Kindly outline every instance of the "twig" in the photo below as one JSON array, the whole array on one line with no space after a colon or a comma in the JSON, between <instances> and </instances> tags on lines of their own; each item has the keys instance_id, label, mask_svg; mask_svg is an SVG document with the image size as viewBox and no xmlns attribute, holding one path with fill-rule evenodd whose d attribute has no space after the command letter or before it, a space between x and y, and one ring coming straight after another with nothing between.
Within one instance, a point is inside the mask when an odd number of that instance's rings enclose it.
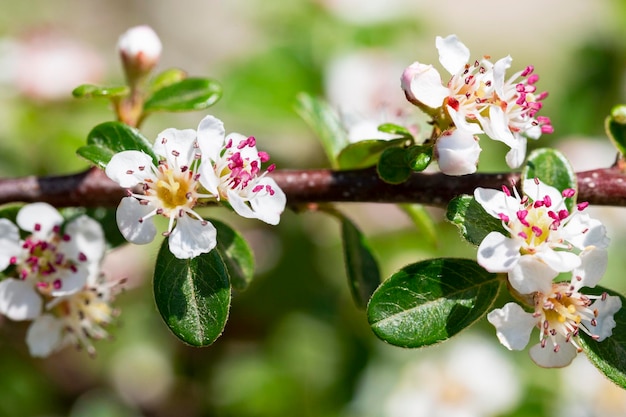
<instances>
[{"instance_id":1,"label":"twig","mask_svg":"<svg viewBox=\"0 0 626 417\"><path fill-rule=\"evenodd\" d=\"M519 173L483 173L458 177L453 177L440 174L414 174L403 184L392 185L380 180L374 169L336 171L325 169L313 170L277 170L270 174L287 195L288 204L295 206L310 203L349 202L404 203L418 203L431 206L445 207L452 198L461 194L472 194L475 187L497 188L519 181ZM9 179L0 179L0 204L15 202L47 202L57 207L81 206L88 207L115 207L126 192L96 167L84 172L62 176L36 177L32 176ZM600 205L626 206L626 175L616 167L577 173L579 188L578 200Z\"/></svg>"}]
</instances>

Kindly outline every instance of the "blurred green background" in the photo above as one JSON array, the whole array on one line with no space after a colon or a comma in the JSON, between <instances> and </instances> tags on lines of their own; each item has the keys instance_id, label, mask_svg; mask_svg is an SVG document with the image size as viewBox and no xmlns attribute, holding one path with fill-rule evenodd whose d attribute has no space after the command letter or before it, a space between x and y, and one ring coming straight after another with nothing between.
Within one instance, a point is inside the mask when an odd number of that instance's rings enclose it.
<instances>
[{"instance_id":1,"label":"blurred green background","mask_svg":"<svg viewBox=\"0 0 626 417\"><path fill-rule=\"evenodd\" d=\"M327 167L321 146L294 111L295 96L302 91L327 98L348 121L400 114L406 122L418 122L419 116L405 103L398 83L402 69L417 60L438 66L434 36L456 33L476 57L487 54L496 59L511 53L514 72L532 63L540 77L539 88L550 92L542 114L551 117L556 131L530 146L555 146L565 151L578 171L611 165L615 155L603 133L603 121L612 106L626 99L626 6L621 0L586 2L528 0L522 4L492 0L479 2L396 0L301 0L282 2L254 0L110 1L104 2L67 0L0 1L0 176L67 174L88 167L74 154L94 125L113 117L105 101L74 101L70 89L86 80L107 85L124 82L115 48L118 36L132 25L149 24L160 35L164 48L159 68L180 67L193 75L214 77L223 84L224 96L209 112L225 121L227 130L256 136L260 149L267 150L280 168ZM484 321L441 346L420 350L404 350L381 343L369 330L365 314L354 306L345 280L337 220L319 213L285 213L279 226L273 228L214 209L205 212L241 229L256 253L258 273L250 289L234 295L229 322L222 337L210 348L187 348L168 332L153 304L150 280L157 247L126 247L111 254L104 267L111 278L129 277L129 288L116 299L122 313L118 324L110 328L114 340L98 342L96 359L70 348L43 360L29 358L24 340L26 324L0 320L0 416L218 416L249 417L335 416L339 417L500 416L626 416L626 394L602 378L582 357L566 370L537 369L525 352L510 352L498 344L493 328ZM369 204L340 205L367 235L386 277L405 264L436 256L475 257L475 248L463 242L438 209L430 211L437 228L435 242L394 206ZM613 247L605 285L626 294L623 278L626 259L617 254L626 242L623 208L597 208L594 214L608 225ZM205 113L154 115L144 124L144 135L150 139L166 127L194 128ZM503 145L484 139L481 171L505 170Z\"/></svg>"}]
</instances>

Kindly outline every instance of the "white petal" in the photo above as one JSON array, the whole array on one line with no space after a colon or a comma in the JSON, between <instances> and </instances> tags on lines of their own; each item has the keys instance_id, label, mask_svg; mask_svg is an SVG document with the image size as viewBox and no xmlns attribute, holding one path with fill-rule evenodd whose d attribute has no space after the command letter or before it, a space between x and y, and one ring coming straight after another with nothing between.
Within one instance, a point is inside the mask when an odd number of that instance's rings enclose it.
<instances>
[{"instance_id":1,"label":"white petal","mask_svg":"<svg viewBox=\"0 0 626 417\"><path fill-rule=\"evenodd\" d=\"M227 143L232 141L232 145L231 150L239 152L242 158L243 159L251 162L255 160L259 161L260 166L260 160L258 156L258 151L256 146L252 146L246 145L240 147L241 143L247 141L248 137L238 133L230 133L226 138L225 142Z\"/></svg>"},{"instance_id":2,"label":"white petal","mask_svg":"<svg viewBox=\"0 0 626 417\"><path fill-rule=\"evenodd\" d=\"M436 46L439 52L439 60L442 65L450 74L454 75L460 72L468 62L470 57L470 51L463 43L459 41L456 35L450 35L445 38L437 37L436 40Z\"/></svg>"},{"instance_id":3,"label":"white petal","mask_svg":"<svg viewBox=\"0 0 626 417\"><path fill-rule=\"evenodd\" d=\"M591 309L597 310L598 314L595 327L590 325L589 321L585 320L585 327L591 330L594 334L599 336L598 342L600 342L610 336L611 336L612 332L616 325L614 314L621 309L622 305L621 299L617 296L607 296L605 300L599 299L590 306Z\"/></svg>"},{"instance_id":4,"label":"white petal","mask_svg":"<svg viewBox=\"0 0 626 417\"><path fill-rule=\"evenodd\" d=\"M499 106L491 105L489 108L489 118L479 118L482 127L487 135L492 139L500 141L512 148L516 147L516 138L511 132L508 125L508 120L504 112Z\"/></svg>"},{"instance_id":5,"label":"white petal","mask_svg":"<svg viewBox=\"0 0 626 417\"><path fill-rule=\"evenodd\" d=\"M208 192L212 194L219 199L219 190L220 180L215 172L215 169L212 160L207 158L202 158L201 164L198 169L200 175L199 182Z\"/></svg>"},{"instance_id":6,"label":"white petal","mask_svg":"<svg viewBox=\"0 0 626 417\"><path fill-rule=\"evenodd\" d=\"M221 151L225 143L225 129L222 121L210 115L202 119L197 130L197 141L203 157L207 157L214 161L218 159Z\"/></svg>"},{"instance_id":7,"label":"white petal","mask_svg":"<svg viewBox=\"0 0 626 417\"><path fill-rule=\"evenodd\" d=\"M509 56L501 59L496 62L493 67L494 85L495 90L499 97L504 100L505 99L504 90L505 74L507 69L510 68L513 59Z\"/></svg>"},{"instance_id":8,"label":"white petal","mask_svg":"<svg viewBox=\"0 0 626 417\"><path fill-rule=\"evenodd\" d=\"M56 208L55 208L49 204L40 202L26 205L19 210L16 220L18 226L23 230L30 232L45 239L55 226L61 225L63 218Z\"/></svg>"},{"instance_id":9,"label":"white petal","mask_svg":"<svg viewBox=\"0 0 626 417\"><path fill-rule=\"evenodd\" d=\"M516 211L519 209L520 203L515 197L506 195L504 192L497 190L478 187L474 192L474 197L479 204L484 208L487 213L494 217L499 218L499 214L504 214L514 218Z\"/></svg>"},{"instance_id":10,"label":"white petal","mask_svg":"<svg viewBox=\"0 0 626 417\"><path fill-rule=\"evenodd\" d=\"M93 219L85 215L81 215L68 223L65 229L65 233L69 236L70 241L64 241L60 249L69 259L80 260L80 253L87 257L87 262L100 262L105 250L105 242L104 233L100 224Z\"/></svg>"},{"instance_id":11,"label":"white petal","mask_svg":"<svg viewBox=\"0 0 626 417\"><path fill-rule=\"evenodd\" d=\"M9 265L12 257L16 257L20 254L22 250L20 242L19 229L10 221L6 219L0 219L0 271L6 269Z\"/></svg>"},{"instance_id":12,"label":"white petal","mask_svg":"<svg viewBox=\"0 0 626 417\"><path fill-rule=\"evenodd\" d=\"M547 248L544 250L538 251L534 256L539 260L540 260L556 272L568 272L579 266L581 262L580 257L572 252L564 251L557 251Z\"/></svg>"},{"instance_id":13,"label":"white petal","mask_svg":"<svg viewBox=\"0 0 626 417\"><path fill-rule=\"evenodd\" d=\"M563 239L580 249L585 249L586 247L593 246L601 248L607 248L611 240L606 235L606 228L599 220L590 218L586 213L579 213L573 216L561 230L561 235Z\"/></svg>"},{"instance_id":14,"label":"white petal","mask_svg":"<svg viewBox=\"0 0 626 417\"><path fill-rule=\"evenodd\" d=\"M518 135L516 138L516 144L506 153L505 160L508 166L513 169L520 167L523 163L525 159L526 155L527 145L527 140L525 137Z\"/></svg>"},{"instance_id":15,"label":"white petal","mask_svg":"<svg viewBox=\"0 0 626 417\"><path fill-rule=\"evenodd\" d=\"M156 235L156 228L151 218L141 222L140 221L143 217L152 212L155 208L151 205L141 205L138 200L132 197L126 197L121 200L116 212L116 219L119 230L127 241L137 244L146 244L152 241Z\"/></svg>"},{"instance_id":16,"label":"white petal","mask_svg":"<svg viewBox=\"0 0 626 417\"><path fill-rule=\"evenodd\" d=\"M591 247L580 253L581 265L572 271L573 277L571 283L576 291L583 287L595 287L600 280L604 275L606 271L608 262L608 253L606 249Z\"/></svg>"},{"instance_id":17,"label":"white petal","mask_svg":"<svg viewBox=\"0 0 626 417\"><path fill-rule=\"evenodd\" d=\"M479 156L481 149L475 137L472 134L456 129L449 134L442 135L437 141L435 146L438 164L441 171L448 175L462 175L471 174L476 171Z\"/></svg>"},{"instance_id":18,"label":"white petal","mask_svg":"<svg viewBox=\"0 0 626 417\"><path fill-rule=\"evenodd\" d=\"M0 312L12 320L16 321L33 319L41 314L42 308L42 299L30 282L9 278L0 282Z\"/></svg>"},{"instance_id":19,"label":"white petal","mask_svg":"<svg viewBox=\"0 0 626 417\"><path fill-rule=\"evenodd\" d=\"M533 361L538 365L545 368L558 368L566 366L570 364L577 354L577 348L571 343L566 342L564 337L557 335L556 337L559 344L559 349L556 353L554 350L554 346L549 339L545 347L542 348L540 343L535 345L528 351Z\"/></svg>"},{"instance_id":20,"label":"white petal","mask_svg":"<svg viewBox=\"0 0 626 417\"><path fill-rule=\"evenodd\" d=\"M487 316L488 321L496 328L498 338L501 343L510 350L522 350L528 343L530 337L530 333L537 323L537 319L530 313L525 312L517 303L508 303L501 309L496 309L490 312Z\"/></svg>"},{"instance_id":21,"label":"white petal","mask_svg":"<svg viewBox=\"0 0 626 417\"><path fill-rule=\"evenodd\" d=\"M148 155L139 151L131 150L121 152L114 155L109 162L105 170L106 175L122 187L129 188L136 186L137 184L145 182L146 179L157 179L152 171L154 164L152 158Z\"/></svg>"},{"instance_id":22,"label":"white petal","mask_svg":"<svg viewBox=\"0 0 626 417\"><path fill-rule=\"evenodd\" d=\"M168 128L158 134L153 147L154 154L164 157L170 165L181 167L186 165L190 165L193 160L193 156L196 150L194 146L196 139L196 131L192 129L181 130L173 128ZM177 166L173 161L178 161Z\"/></svg>"},{"instance_id":23,"label":"white petal","mask_svg":"<svg viewBox=\"0 0 626 417\"><path fill-rule=\"evenodd\" d=\"M471 134L479 134L484 133L479 124L477 123L467 121L464 113L459 112L453 109L451 106L447 105L446 108L448 113L450 117L453 121L454 125L458 129L465 131Z\"/></svg>"},{"instance_id":24,"label":"white petal","mask_svg":"<svg viewBox=\"0 0 626 417\"><path fill-rule=\"evenodd\" d=\"M286 205L286 196L282 190L272 178L262 178L257 184L266 187L270 187L274 194L272 195L266 190L259 192L257 196L251 199L250 202L252 209L256 214L256 218L269 224L276 225L280 222L280 216L284 210Z\"/></svg>"},{"instance_id":25,"label":"white petal","mask_svg":"<svg viewBox=\"0 0 626 417\"><path fill-rule=\"evenodd\" d=\"M201 221L184 215L176 220L177 222L169 237L169 248L172 254L180 259L188 259L193 258L203 253L208 253L215 247L217 242L216 237L217 232L215 228L211 223Z\"/></svg>"},{"instance_id":26,"label":"white petal","mask_svg":"<svg viewBox=\"0 0 626 417\"><path fill-rule=\"evenodd\" d=\"M522 189L524 193L530 197L533 201L542 200L547 196L549 197L552 203L551 210L558 206L562 203L563 199L562 193L556 188L542 182L541 181L535 182L535 179L525 179L522 184Z\"/></svg>"},{"instance_id":27,"label":"white petal","mask_svg":"<svg viewBox=\"0 0 626 417\"><path fill-rule=\"evenodd\" d=\"M477 262L489 272L508 272L516 265L520 257L520 243L516 240L506 237L498 232L490 232L483 240L479 246L477 254Z\"/></svg>"},{"instance_id":28,"label":"white petal","mask_svg":"<svg viewBox=\"0 0 626 417\"><path fill-rule=\"evenodd\" d=\"M433 109L442 106L444 100L450 93L449 89L443 85L441 77L437 70L431 65L420 64L416 62L407 68L404 72L402 78L402 85L405 92L410 98L418 101Z\"/></svg>"},{"instance_id":29,"label":"white petal","mask_svg":"<svg viewBox=\"0 0 626 417\"><path fill-rule=\"evenodd\" d=\"M523 255L519 260L515 266L510 270L508 276L510 284L513 288L521 294L530 294L537 291L547 293L552 287L552 279L556 277L558 273L533 255Z\"/></svg>"},{"instance_id":30,"label":"white petal","mask_svg":"<svg viewBox=\"0 0 626 417\"><path fill-rule=\"evenodd\" d=\"M76 271L66 270L63 274L58 276L58 278L61 282L60 288L51 290L51 296L58 297L72 294L84 288L89 274L89 269L85 266L80 266Z\"/></svg>"},{"instance_id":31,"label":"white petal","mask_svg":"<svg viewBox=\"0 0 626 417\"><path fill-rule=\"evenodd\" d=\"M227 191L227 196L228 202L235 212L241 216L245 218L257 218L257 215L247 203L249 200L246 198L244 198L236 192L229 188Z\"/></svg>"},{"instance_id":32,"label":"white petal","mask_svg":"<svg viewBox=\"0 0 626 417\"><path fill-rule=\"evenodd\" d=\"M60 347L62 339L63 322L49 314L44 314L36 319L29 327L26 334L26 342L28 346L30 354L34 357L46 357L55 351Z\"/></svg>"}]
</instances>

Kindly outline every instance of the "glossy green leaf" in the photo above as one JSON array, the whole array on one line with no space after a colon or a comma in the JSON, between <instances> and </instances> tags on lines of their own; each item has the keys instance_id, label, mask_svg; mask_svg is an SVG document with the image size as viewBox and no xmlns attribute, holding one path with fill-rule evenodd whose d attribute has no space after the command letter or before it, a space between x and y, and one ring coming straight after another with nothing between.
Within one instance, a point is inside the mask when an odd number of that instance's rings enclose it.
<instances>
[{"instance_id":1,"label":"glossy green leaf","mask_svg":"<svg viewBox=\"0 0 626 417\"><path fill-rule=\"evenodd\" d=\"M376 336L385 341L396 346L416 348L430 345L446 340L472 324L485 315L497 297L501 282L496 274L488 273L474 261L465 259L440 258L427 260L406 266L393 275L376 290L371 299L367 309L369 323Z\"/></svg>"},{"instance_id":2,"label":"glossy green leaf","mask_svg":"<svg viewBox=\"0 0 626 417\"><path fill-rule=\"evenodd\" d=\"M15 224L16 224L17 213L18 213L20 209L24 206L24 204L13 203L0 206L0 217L8 220Z\"/></svg>"},{"instance_id":3,"label":"glossy green leaf","mask_svg":"<svg viewBox=\"0 0 626 417\"><path fill-rule=\"evenodd\" d=\"M102 98L123 97L129 94L129 88L126 86L100 86L89 84L84 84L77 87L72 91L72 95L77 98Z\"/></svg>"},{"instance_id":4,"label":"glossy green leaf","mask_svg":"<svg viewBox=\"0 0 626 417\"><path fill-rule=\"evenodd\" d=\"M413 146L407 149L407 161L409 166L413 171L420 172L427 168L430 164L432 160L432 154L433 150L432 146L424 146L421 145L417 146Z\"/></svg>"},{"instance_id":5,"label":"glossy green leaf","mask_svg":"<svg viewBox=\"0 0 626 417\"><path fill-rule=\"evenodd\" d=\"M221 98L222 90L220 84L213 80L202 78L186 78L157 90L144 104L144 112L167 111L173 112L180 111L188 111L205 109L216 103Z\"/></svg>"},{"instance_id":6,"label":"glossy green leaf","mask_svg":"<svg viewBox=\"0 0 626 417\"><path fill-rule=\"evenodd\" d=\"M197 347L211 345L222 333L228 317L231 297L227 268L218 252L214 250L191 259L179 259L170 253L167 237L160 248L155 267L153 286L156 305L166 324L175 335L184 342Z\"/></svg>"},{"instance_id":7,"label":"glossy green leaf","mask_svg":"<svg viewBox=\"0 0 626 417\"><path fill-rule=\"evenodd\" d=\"M622 155L626 155L626 105L620 104L622 105L617 105L612 108L611 113L605 120L605 130L607 135L617 149Z\"/></svg>"},{"instance_id":8,"label":"glossy green leaf","mask_svg":"<svg viewBox=\"0 0 626 417\"><path fill-rule=\"evenodd\" d=\"M151 156L156 166L158 161L152 150L152 146L144 136L136 129L119 122L105 122L94 127L89 134L87 140L87 145L78 149L77 153L84 158L94 163L104 169L114 154L126 150L137 150L145 153Z\"/></svg>"},{"instance_id":9,"label":"glossy green leaf","mask_svg":"<svg viewBox=\"0 0 626 417\"><path fill-rule=\"evenodd\" d=\"M370 167L376 165L383 151L388 148L402 146L406 141L406 139L380 140L373 139L371 140L364 140L353 143L342 149L337 158L337 161L340 169L356 169Z\"/></svg>"},{"instance_id":10,"label":"glossy green leaf","mask_svg":"<svg viewBox=\"0 0 626 417\"><path fill-rule=\"evenodd\" d=\"M398 184L407 180L411 174L412 171L408 164L407 157L407 151L405 148L393 147L385 149L381 155L377 165L377 172L380 178L384 181L391 184Z\"/></svg>"},{"instance_id":11,"label":"glossy green leaf","mask_svg":"<svg viewBox=\"0 0 626 417\"><path fill-rule=\"evenodd\" d=\"M378 130L385 133L402 136L402 139L412 139L413 137L410 131L406 128L402 126L390 123L385 123L379 126L378 125Z\"/></svg>"},{"instance_id":12,"label":"glossy green leaf","mask_svg":"<svg viewBox=\"0 0 626 417\"><path fill-rule=\"evenodd\" d=\"M243 237L236 231L224 223L214 219L208 219L214 225L217 230L217 250L222 258L227 269L232 287L237 290L244 290L252 280L254 275L254 256L251 249Z\"/></svg>"},{"instance_id":13,"label":"glossy green leaf","mask_svg":"<svg viewBox=\"0 0 626 417\"><path fill-rule=\"evenodd\" d=\"M342 216L341 219L341 229L344 257L349 286L356 305L364 309L373 293L381 282L379 267L365 238L356 225L347 218Z\"/></svg>"},{"instance_id":14,"label":"glossy green leaf","mask_svg":"<svg viewBox=\"0 0 626 417\"><path fill-rule=\"evenodd\" d=\"M304 93L298 95L295 109L298 114L309 126L317 136L320 141L332 167L339 168L337 160L339 153L350 144L347 133L338 115L334 109L324 101Z\"/></svg>"},{"instance_id":15,"label":"glossy green leaf","mask_svg":"<svg viewBox=\"0 0 626 417\"><path fill-rule=\"evenodd\" d=\"M150 91L155 92L163 88L171 85L181 81L187 77L187 73L180 69L176 68L172 68L164 71L158 74L151 80L149 85Z\"/></svg>"},{"instance_id":16,"label":"glossy green leaf","mask_svg":"<svg viewBox=\"0 0 626 417\"><path fill-rule=\"evenodd\" d=\"M447 219L459 228L464 238L469 242L475 245L479 245L488 234L493 231L498 231L505 235L508 235L503 226L501 220L491 216L484 209L472 196L466 195L462 195L451 200L448 206L446 215Z\"/></svg>"},{"instance_id":17,"label":"glossy green leaf","mask_svg":"<svg viewBox=\"0 0 626 417\"><path fill-rule=\"evenodd\" d=\"M577 182L576 175L571 165L565 156L557 150L550 148L544 148L533 151L529 156L522 172L522 179L529 179L537 178L543 182L561 191L570 188L577 190ZM565 200L566 207L571 211L576 202L574 197Z\"/></svg>"},{"instance_id":18,"label":"glossy green leaf","mask_svg":"<svg viewBox=\"0 0 626 417\"><path fill-rule=\"evenodd\" d=\"M603 373L611 380L622 388L626 388L626 298L612 290L600 287L588 289L584 289L586 293L599 295L606 291L610 295L621 297L622 307L614 316L616 324L611 336L601 342L597 342L581 331L581 344L590 361Z\"/></svg>"}]
</instances>

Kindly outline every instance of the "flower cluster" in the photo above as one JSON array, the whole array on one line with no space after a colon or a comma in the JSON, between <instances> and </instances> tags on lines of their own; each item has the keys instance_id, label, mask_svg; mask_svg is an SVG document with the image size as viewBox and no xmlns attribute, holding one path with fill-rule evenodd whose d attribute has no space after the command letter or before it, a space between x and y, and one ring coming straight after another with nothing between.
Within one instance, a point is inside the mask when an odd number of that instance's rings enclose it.
<instances>
[{"instance_id":1,"label":"flower cluster","mask_svg":"<svg viewBox=\"0 0 626 417\"><path fill-rule=\"evenodd\" d=\"M520 167L525 157L527 138L537 139L544 133L553 132L549 117L537 116L547 92L536 93L536 83L539 79L531 65L507 78L505 74L512 61L510 55L492 63L487 56L471 62L469 49L453 34L445 38L436 37L436 46L439 52L439 61L451 77L447 83L443 83L441 75L433 66L415 62L404 70L401 80L403 89L408 100L432 116L434 124L443 131L458 131L456 135L463 138L456 141L459 146L452 148L459 151L467 150L471 146L472 150L463 156L464 152L450 152L450 139L443 144L438 139L435 144L435 150L442 172L452 175L461 175L475 172L480 148L473 135L485 134L492 139L503 142L511 148L506 157L507 164L512 168Z\"/></svg>"},{"instance_id":2,"label":"flower cluster","mask_svg":"<svg viewBox=\"0 0 626 417\"><path fill-rule=\"evenodd\" d=\"M485 237L478 248L477 262L490 272L507 273L509 286L518 297L529 302L535 308L531 314L514 302L488 313L488 319L496 328L499 341L509 349L522 350L527 344L533 327L540 328L540 342L529 350L532 358L538 365L545 367L560 367L568 365L582 348L576 339L582 331L598 342L610 336L615 325L613 316L621 307L620 297L603 294L598 296L586 295L581 292L582 287L592 288L600 281L606 269L608 239L603 225L585 213L587 203L579 203L569 210L568 203L575 196L575 190L567 189L562 192L535 179L523 181L523 198L513 188L513 195L506 186L502 191L480 188L475 189L474 197L490 215L501 220L505 233L493 231ZM555 280L562 273L572 274L569 282Z\"/></svg>"},{"instance_id":3,"label":"flower cluster","mask_svg":"<svg viewBox=\"0 0 626 417\"><path fill-rule=\"evenodd\" d=\"M286 203L286 196L273 180L265 175L275 169L272 164L262 173L261 164L269 160L269 154L257 151L255 138L233 133L226 136L223 123L213 116L206 116L200 123L197 129L180 130L171 128L159 133L152 149L159 162L153 161L152 157L142 152L133 150L124 151L114 155L106 167L106 174L121 186L129 189L129 195L120 201L116 217L119 228L124 237L132 243L143 244L151 242L156 235L156 228L152 220L157 215L167 218L169 223L164 235L169 237L169 250L179 259L192 258L212 250L217 245L216 228L195 211L200 202L225 201L240 215L247 218L256 218L273 225L278 224ZM133 187L140 187L141 192L131 192Z\"/></svg>"},{"instance_id":4,"label":"flower cluster","mask_svg":"<svg viewBox=\"0 0 626 417\"><path fill-rule=\"evenodd\" d=\"M65 223L59 211L46 203L34 203L25 206L19 210L16 220L17 225L6 219L0 219L0 269L6 277L0 283L0 313L12 320L34 320L28 329L26 341L32 356L46 356L69 344L86 349L91 354L96 353L90 340L103 338L108 335L103 326L110 323L116 312L109 306L114 294L113 288L118 284L107 283L99 270L105 247L104 234L99 223L83 214Z\"/></svg>"}]
</instances>

